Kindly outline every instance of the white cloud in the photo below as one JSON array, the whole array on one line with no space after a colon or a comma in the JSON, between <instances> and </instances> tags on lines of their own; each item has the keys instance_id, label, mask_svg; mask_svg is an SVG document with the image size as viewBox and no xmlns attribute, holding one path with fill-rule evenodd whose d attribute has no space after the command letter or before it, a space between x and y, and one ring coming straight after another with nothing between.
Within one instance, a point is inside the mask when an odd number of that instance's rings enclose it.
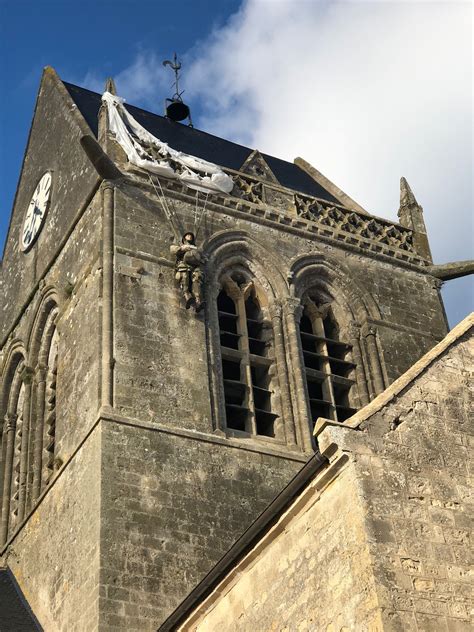
<instances>
[{"instance_id":1,"label":"white cloud","mask_svg":"<svg viewBox=\"0 0 474 632\"><path fill-rule=\"evenodd\" d=\"M406 176L423 208L436 262L471 258L473 247L472 216L472 119L471 4L462 2L351 2L288 0L247 0L224 28L217 30L193 52L196 60L186 74L186 84L191 96L202 101L207 114L198 121L200 127L286 159L302 155L372 213L396 219L399 176ZM448 310L454 323L472 308L472 282L457 281L448 294Z\"/></svg>"},{"instance_id":2,"label":"white cloud","mask_svg":"<svg viewBox=\"0 0 474 632\"><path fill-rule=\"evenodd\" d=\"M161 106L156 95L172 93L171 85L173 75L163 67L162 61L157 54L151 51L141 51L135 58L132 64L114 76L118 94L125 97L128 103L150 108L154 111L160 111ZM105 85L106 76L101 76L95 71L89 71L79 84L91 90L102 93Z\"/></svg>"},{"instance_id":3,"label":"white cloud","mask_svg":"<svg viewBox=\"0 0 474 632\"><path fill-rule=\"evenodd\" d=\"M399 178L405 175L424 211L434 258L437 263L473 257L472 189L473 157L472 126L472 6L470 2L326 0L245 0L237 13L186 54L184 79L187 100L193 107L197 127L288 160L301 155L372 213L396 220ZM172 76L155 53L139 53L132 65L116 76L118 91L128 101L160 112L159 94L170 96ZM472 281L465 279L450 283L445 294L448 314L453 325L474 307ZM89 76L88 86L100 90L97 77Z\"/></svg>"}]
</instances>

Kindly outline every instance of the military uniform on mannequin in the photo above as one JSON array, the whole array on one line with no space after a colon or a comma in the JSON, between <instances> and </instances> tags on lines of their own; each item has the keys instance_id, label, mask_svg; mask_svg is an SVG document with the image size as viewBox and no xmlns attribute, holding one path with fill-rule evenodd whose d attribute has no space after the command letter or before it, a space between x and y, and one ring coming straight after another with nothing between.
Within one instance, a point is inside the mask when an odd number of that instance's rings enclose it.
<instances>
[{"instance_id":1,"label":"military uniform on mannequin","mask_svg":"<svg viewBox=\"0 0 474 632\"><path fill-rule=\"evenodd\" d=\"M204 275L201 267L204 260L203 254L195 244L195 236L192 232L188 232L183 235L181 246L174 245L170 247L171 254L176 257L175 278L182 292L186 302L186 310L193 306L196 312L200 311L204 305L202 298L202 287L204 279Z\"/></svg>"}]
</instances>

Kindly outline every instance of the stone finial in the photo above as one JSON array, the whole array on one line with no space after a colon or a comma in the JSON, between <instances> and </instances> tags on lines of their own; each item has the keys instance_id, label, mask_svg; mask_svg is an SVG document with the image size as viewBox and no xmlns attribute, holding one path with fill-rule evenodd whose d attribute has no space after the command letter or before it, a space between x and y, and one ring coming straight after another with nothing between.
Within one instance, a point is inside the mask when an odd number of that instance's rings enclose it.
<instances>
[{"instance_id":1,"label":"stone finial","mask_svg":"<svg viewBox=\"0 0 474 632\"><path fill-rule=\"evenodd\" d=\"M403 226L405 220L413 224L416 215L422 215L423 209L421 205L417 201L407 181L404 177L401 177L400 182L400 206L398 211L398 215ZM407 226L416 230L416 225Z\"/></svg>"},{"instance_id":2,"label":"stone finial","mask_svg":"<svg viewBox=\"0 0 474 632\"><path fill-rule=\"evenodd\" d=\"M104 92L108 92L113 95L117 95L115 83L113 78L111 77L110 77L106 79Z\"/></svg>"},{"instance_id":3,"label":"stone finial","mask_svg":"<svg viewBox=\"0 0 474 632\"><path fill-rule=\"evenodd\" d=\"M416 251L427 260L432 261L423 214L423 208L417 201L406 179L401 176L400 183L400 206L398 212L398 216L400 220L400 224L414 231L414 246Z\"/></svg>"},{"instance_id":4,"label":"stone finial","mask_svg":"<svg viewBox=\"0 0 474 632\"><path fill-rule=\"evenodd\" d=\"M407 181L404 177L401 177L400 182L400 207L405 206L410 206L412 205L419 206L415 197Z\"/></svg>"}]
</instances>

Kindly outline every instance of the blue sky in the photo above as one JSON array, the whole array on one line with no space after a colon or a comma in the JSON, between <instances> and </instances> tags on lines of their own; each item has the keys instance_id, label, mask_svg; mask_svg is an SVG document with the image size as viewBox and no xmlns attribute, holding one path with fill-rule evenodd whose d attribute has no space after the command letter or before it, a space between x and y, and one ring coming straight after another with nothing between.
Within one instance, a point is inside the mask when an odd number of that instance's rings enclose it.
<instances>
[{"instance_id":1,"label":"blue sky","mask_svg":"<svg viewBox=\"0 0 474 632\"><path fill-rule=\"evenodd\" d=\"M172 79L160 64L176 50L184 60L183 83L196 126L291 161L300 154L373 214L396 220L399 178L405 175L424 211L435 263L466 259L473 257L472 37L472 3L465 1L307 0L184 0L180 2L115 0L53 1L0 0L0 244L4 241L43 66L52 65L63 79L101 92L106 76L116 77L119 94L130 102L161 113ZM453 326L474 308L473 284L469 278L446 283L443 292L450 322Z\"/></svg>"},{"instance_id":2,"label":"blue sky","mask_svg":"<svg viewBox=\"0 0 474 632\"><path fill-rule=\"evenodd\" d=\"M157 57L158 63L171 56L174 50L184 53L221 24L238 8L240 2L235 0L209 0L170 2L151 0L142 0L138 3L122 0L105 1L43 0L35 2L22 0L0 0L0 56L1 70L0 101L0 244L4 240L33 113L36 96L42 71L45 65L53 66L63 80L79 84L103 82L104 77L117 74L142 53L153 51ZM157 93L155 106L160 112L165 94ZM148 108L154 103L145 103Z\"/></svg>"}]
</instances>

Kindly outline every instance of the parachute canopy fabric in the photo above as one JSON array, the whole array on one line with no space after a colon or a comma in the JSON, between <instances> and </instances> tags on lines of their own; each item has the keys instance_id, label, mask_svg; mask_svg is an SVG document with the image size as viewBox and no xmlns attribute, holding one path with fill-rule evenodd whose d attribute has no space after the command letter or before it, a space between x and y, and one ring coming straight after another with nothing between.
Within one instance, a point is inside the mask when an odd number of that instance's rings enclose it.
<instances>
[{"instance_id":1,"label":"parachute canopy fabric","mask_svg":"<svg viewBox=\"0 0 474 632\"><path fill-rule=\"evenodd\" d=\"M170 178L177 178L189 187L197 190L230 193L234 185L232 178L216 165L194 156L177 151L154 136L138 123L134 117L122 106L125 100L106 91L102 96L102 101L106 104L109 121L109 128L127 155L129 162L152 173Z\"/></svg>"}]
</instances>

